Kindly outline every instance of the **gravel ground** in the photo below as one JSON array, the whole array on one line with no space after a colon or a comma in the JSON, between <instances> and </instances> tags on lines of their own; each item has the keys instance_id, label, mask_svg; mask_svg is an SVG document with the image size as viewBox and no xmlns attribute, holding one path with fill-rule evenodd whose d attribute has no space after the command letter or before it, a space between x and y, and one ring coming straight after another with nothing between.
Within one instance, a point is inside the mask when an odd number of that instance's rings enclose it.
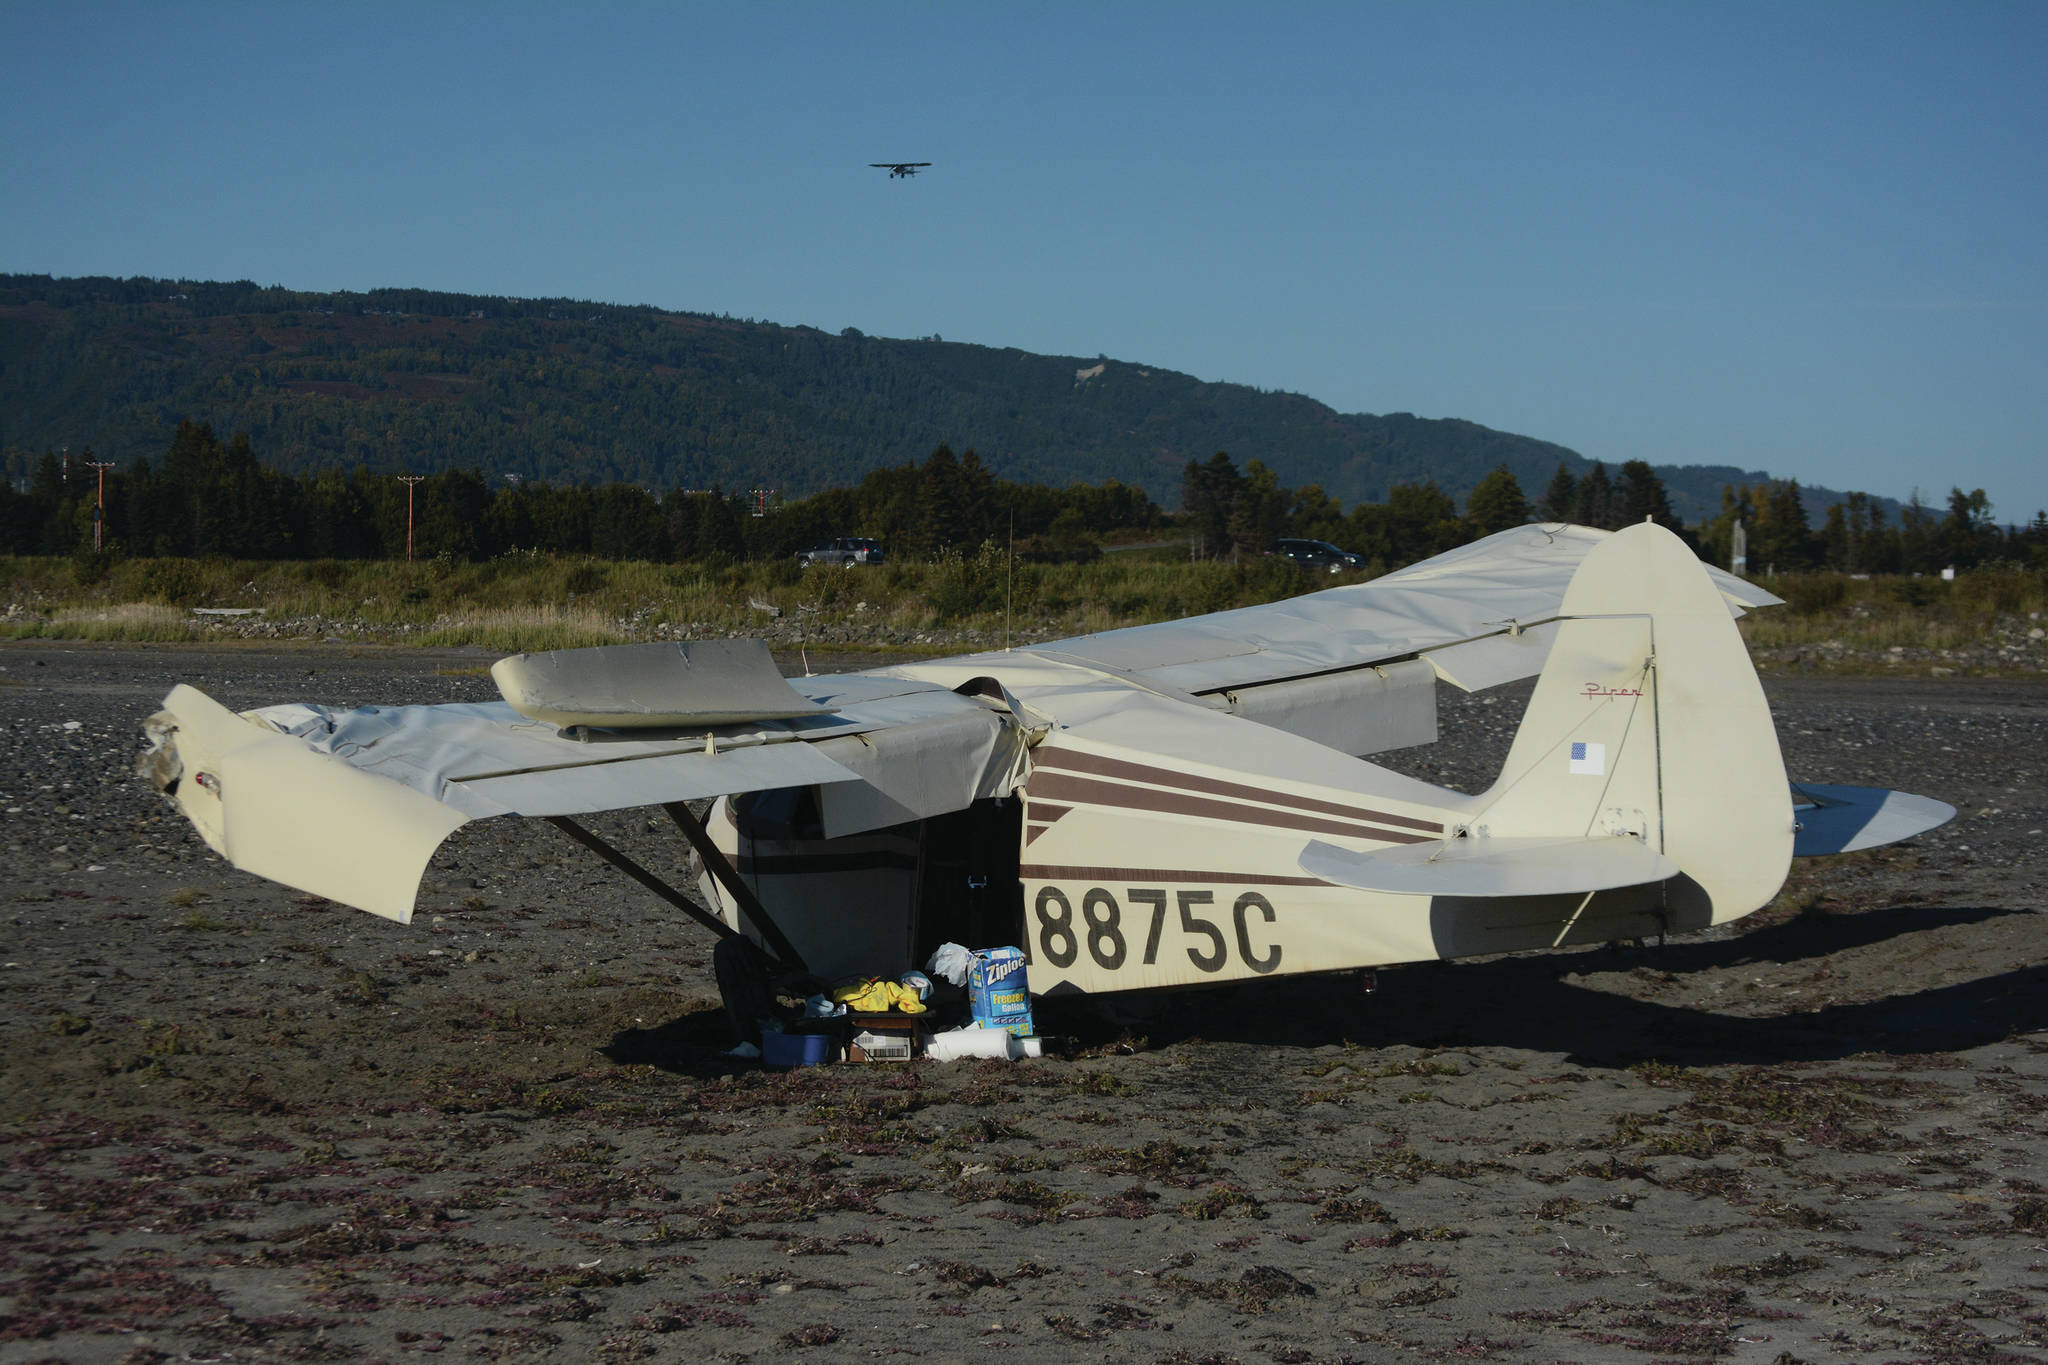
<instances>
[{"instance_id":1,"label":"gravel ground","mask_svg":"<svg viewBox=\"0 0 2048 1365\"><path fill-rule=\"evenodd\" d=\"M229 870L130 772L140 723L174 681L193 681L235 708L283 700L421 702L489 697L488 655L331 646L119 647L0 644L0 914L0 1360L723 1359L981 1358L1008 1349L1056 1360L1978 1360L2048 1358L2048 946L2039 929L2048 805L2048 683L1767 678L1792 772L1818 780L1900 786L1955 803L1958 821L1904 846L1802 864L1779 904L1729 930L1638 948L1527 955L1386 970L1372 998L1338 978L1175 997L1136 1013L1052 1016L1069 1055L1042 1061L765 1072L722 1056L706 937L544 826L488 823L460 831L430 868L424 910L404 929ZM1517 697L1444 695L1445 741L1394 765L1468 790L1489 780L1520 710ZM592 823L654 866L674 866L666 824L627 812Z\"/></svg>"}]
</instances>

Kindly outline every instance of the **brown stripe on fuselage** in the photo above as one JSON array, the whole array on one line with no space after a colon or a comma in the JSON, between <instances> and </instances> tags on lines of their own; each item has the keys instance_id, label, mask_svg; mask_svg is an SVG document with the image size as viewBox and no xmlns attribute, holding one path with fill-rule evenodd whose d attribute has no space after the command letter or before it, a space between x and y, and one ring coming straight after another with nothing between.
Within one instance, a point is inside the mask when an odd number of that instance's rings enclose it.
<instances>
[{"instance_id":1,"label":"brown stripe on fuselage","mask_svg":"<svg viewBox=\"0 0 2048 1365\"><path fill-rule=\"evenodd\" d=\"M1345 818L1366 820L1441 836L1442 822L1350 806L1315 798L1293 795L1092 753L1042 746L1033 754L1034 767L1063 769L1130 781L1142 781L1212 794L1251 800Z\"/></svg>"},{"instance_id":2,"label":"brown stripe on fuselage","mask_svg":"<svg viewBox=\"0 0 2048 1365\"><path fill-rule=\"evenodd\" d=\"M1159 883L1205 883L1245 885L1301 886L1327 886L1332 884L1319 878L1308 876L1290 876L1243 872L1171 869L1114 868L1056 865L1022 865L1018 872L1023 880L1104 883L1139 885Z\"/></svg>"},{"instance_id":3,"label":"brown stripe on fuselage","mask_svg":"<svg viewBox=\"0 0 2048 1365\"><path fill-rule=\"evenodd\" d=\"M1401 830L1381 829L1352 820L1331 820L1234 802L1188 795L1180 792L1106 782L1055 771L1032 776L1030 790L1034 799L1041 793L1055 798L1114 808L1145 810L1237 824L1248 824L1402 844L1430 842L1434 836Z\"/></svg>"}]
</instances>

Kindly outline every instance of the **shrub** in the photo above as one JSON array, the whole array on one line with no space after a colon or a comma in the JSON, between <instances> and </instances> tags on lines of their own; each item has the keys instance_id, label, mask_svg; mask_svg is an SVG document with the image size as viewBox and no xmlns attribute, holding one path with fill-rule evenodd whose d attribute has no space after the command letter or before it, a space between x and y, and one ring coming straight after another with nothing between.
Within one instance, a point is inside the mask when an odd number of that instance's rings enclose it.
<instances>
[{"instance_id":1,"label":"shrub","mask_svg":"<svg viewBox=\"0 0 2048 1365\"><path fill-rule=\"evenodd\" d=\"M1841 608L1847 597L1848 581L1843 575L1835 573L1788 574L1779 580L1776 587L1792 612L1799 615L1809 615Z\"/></svg>"},{"instance_id":2,"label":"shrub","mask_svg":"<svg viewBox=\"0 0 2048 1365\"><path fill-rule=\"evenodd\" d=\"M190 606L203 599L206 588L205 577L198 562L186 559L159 558L142 562L136 577L136 591L145 600L176 606Z\"/></svg>"}]
</instances>

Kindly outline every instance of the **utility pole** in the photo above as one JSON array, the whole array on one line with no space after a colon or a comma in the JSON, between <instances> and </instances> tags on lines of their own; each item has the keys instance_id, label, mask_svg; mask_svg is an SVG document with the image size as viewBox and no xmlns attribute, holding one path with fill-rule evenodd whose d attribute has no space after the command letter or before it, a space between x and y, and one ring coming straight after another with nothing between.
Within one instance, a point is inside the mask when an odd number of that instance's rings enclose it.
<instances>
[{"instance_id":1,"label":"utility pole","mask_svg":"<svg viewBox=\"0 0 2048 1365\"><path fill-rule=\"evenodd\" d=\"M95 509L94 525L95 533L95 551L99 552L103 548L104 534L104 475L107 469L114 467L114 462L88 461L83 462L98 471L98 499Z\"/></svg>"},{"instance_id":2,"label":"utility pole","mask_svg":"<svg viewBox=\"0 0 2048 1365\"><path fill-rule=\"evenodd\" d=\"M395 476L408 487L408 506L406 556L408 562L412 562L414 555L414 486L423 480L425 476L409 475Z\"/></svg>"}]
</instances>

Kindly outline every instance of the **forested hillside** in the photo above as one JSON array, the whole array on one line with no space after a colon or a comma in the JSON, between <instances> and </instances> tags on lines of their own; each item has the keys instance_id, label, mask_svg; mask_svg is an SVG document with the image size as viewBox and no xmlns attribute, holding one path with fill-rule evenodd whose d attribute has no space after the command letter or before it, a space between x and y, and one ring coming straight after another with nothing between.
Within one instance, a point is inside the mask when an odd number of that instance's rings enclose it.
<instances>
[{"instance_id":1,"label":"forested hillside","mask_svg":"<svg viewBox=\"0 0 2048 1365\"><path fill-rule=\"evenodd\" d=\"M248 436L266 464L290 475L363 466L376 471L474 469L488 478L692 489L774 489L787 498L856 483L869 471L919 461L941 443L976 451L995 477L1052 487L1119 480L1170 506L1179 500L1184 466L1219 451L1264 462L1284 485L1318 487L1341 504L1383 501L1394 487L1430 481L1460 501L1491 471L1504 465L1529 489L1541 488L1561 464L1580 476L1591 466L1567 448L1457 420L1338 413L1317 401L1100 357L1058 357L937 340L893 340L731 318L555 299L521 300L398 289L320 295L257 285L0 275L0 446L10 481L24 483L41 454L63 448L125 465L160 454L181 420ZM1718 510L1723 485L1759 483L1767 476L1731 467L1659 468L1678 517L1697 521ZM1806 489L1816 511L1840 495Z\"/></svg>"}]
</instances>

